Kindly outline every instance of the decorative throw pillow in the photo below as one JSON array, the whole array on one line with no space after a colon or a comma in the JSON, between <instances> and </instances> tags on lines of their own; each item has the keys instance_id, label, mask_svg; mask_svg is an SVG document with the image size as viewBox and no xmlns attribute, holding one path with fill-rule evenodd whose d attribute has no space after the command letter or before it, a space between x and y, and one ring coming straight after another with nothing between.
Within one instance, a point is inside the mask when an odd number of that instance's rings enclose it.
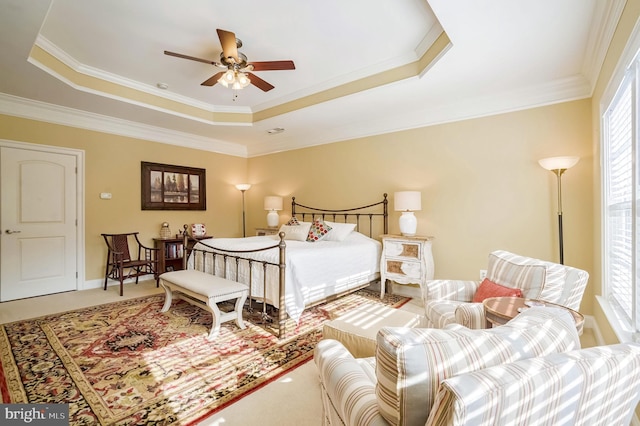
<instances>
[{"instance_id":1,"label":"decorative throw pillow","mask_svg":"<svg viewBox=\"0 0 640 426\"><path fill-rule=\"evenodd\" d=\"M291 226L295 226L300 224L296 217L291 217L291 218L286 224L286 225Z\"/></svg>"},{"instance_id":2,"label":"decorative throw pillow","mask_svg":"<svg viewBox=\"0 0 640 426\"><path fill-rule=\"evenodd\" d=\"M508 287L497 284L485 278L478 288L474 296L472 301L475 303L479 303L487 298L494 297L522 297L522 293L521 289Z\"/></svg>"},{"instance_id":3,"label":"decorative throw pillow","mask_svg":"<svg viewBox=\"0 0 640 426\"><path fill-rule=\"evenodd\" d=\"M331 227L331 232L328 233L324 239L326 241L343 241L355 228L356 224L346 223L338 223L327 221L324 222Z\"/></svg>"},{"instance_id":4,"label":"decorative throw pillow","mask_svg":"<svg viewBox=\"0 0 640 426\"><path fill-rule=\"evenodd\" d=\"M306 241L310 242L314 242L322 240L332 229L332 227L325 223L323 219L319 218L314 220L311 224Z\"/></svg>"},{"instance_id":5,"label":"decorative throw pillow","mask_svg":"<svg viewBox=\"0 0 640 426\"><path fill-rule=\"evenodd\" d=\"M279 230L279 232L285 232L285 240L306 241L309 231L310 223L302 223L298 225L282 225Z\"/></svg>"}]
</instances>

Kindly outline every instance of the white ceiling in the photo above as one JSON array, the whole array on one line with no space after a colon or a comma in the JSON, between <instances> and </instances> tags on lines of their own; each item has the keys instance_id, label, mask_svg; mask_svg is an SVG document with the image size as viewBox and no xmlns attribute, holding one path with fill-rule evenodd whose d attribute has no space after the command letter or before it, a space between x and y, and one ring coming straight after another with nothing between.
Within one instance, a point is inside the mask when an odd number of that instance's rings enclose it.
<instances>
[{"instance_id":1,"label":"white ceiling","mask_svg":"<svg viewBox=\"0 0 640 426\"><path fill-rule=\"evenodd\" d=\"M247 0L240 2L205 0L0 0L0 113L20 116L246 157L292 149L589 97L625 0L327 0L320 2L288 0ZM164 55L164 49L206 59L218 60L221 49L215 28L236 32L250 61L294 60L296 70L254 72L276 88L266 93L253 86L235 92L218 84L208 88L199 84L220 70L214 66ZM426 68L407 76L359 89L362 80L420 60L443 31L450 40L450 46ZM95 82L106 82L208 112L204 118L120 95ZM332 96L321 102L316 98L301 107L300 98L326 92L341 85L353 94ZM37 58L32 51L35 45L71 71L60 72ZM226 112L247 118L245 123L217 120L213 115ZM266 130L280 126L286 131L271 136ZM273 113L290 101L296 107ZM157 83L167 83L168 90L158 89ZM260 112L268 112L268 118L259 119ZM92 77L84 84L82 76Z\"/></svg>"}]
</instances>

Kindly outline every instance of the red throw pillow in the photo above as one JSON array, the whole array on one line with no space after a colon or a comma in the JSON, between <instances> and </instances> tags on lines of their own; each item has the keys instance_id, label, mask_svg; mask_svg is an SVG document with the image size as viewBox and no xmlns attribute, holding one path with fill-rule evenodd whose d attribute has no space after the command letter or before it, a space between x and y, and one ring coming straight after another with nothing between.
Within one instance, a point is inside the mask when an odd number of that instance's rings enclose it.
<instances>
[{"instance_id":1,"label":"red throw pillow","mask_svg":"<svg viewBox=\"0 0 640 426\"><path fill-rule=\"evenodd\" d=\"M479 303L487 298L496 297L522 297L522 291L517 288L512 288L500 285L489 280L485 278L478 288L473 298L473 303Z\"/></svg>"}]
</instances>

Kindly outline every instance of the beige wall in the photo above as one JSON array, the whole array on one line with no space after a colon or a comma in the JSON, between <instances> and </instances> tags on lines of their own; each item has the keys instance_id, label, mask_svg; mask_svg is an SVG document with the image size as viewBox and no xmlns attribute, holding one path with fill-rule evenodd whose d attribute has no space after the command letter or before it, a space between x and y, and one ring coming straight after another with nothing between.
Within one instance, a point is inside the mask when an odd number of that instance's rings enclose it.
<instances>
[{"instance_id":1,"label":"beige wall","mask_svg":"<svg viewBox=\"0 0 640 426\"><path fill-rule=\"evenodd\" d=\"M85 150L85 225L86 263L85 280L93 280L104 276L105 244L100 234L139 231L143 243L152 244L152 237L158 237L161 222L168 221L172 232L176 232L186 223L206 223L208 233L218 236L238 237L242 235L240 192L233 186L246 180L246 159L90 131L0 115L0 139ZM207 170L207 211L141 211L141 161L145 161L203 168ZM113 194L112 200L103 200L98 197L101 192L109 192Z\"/></svg>"},{"instance_id":2,"label":"beige wall","mask_svg":"<svg viewBox=\"0 0 640 426\"><path fill-rule=\"evenodd\" d=\"M250 226L264 226L266 218L259 210L264 195L296 196L297 201L309 205L351 207L377 200L384 191L390 194L390 232L398 232L398 215L393 209L393 192L401 190L421 190L423 209L417 213L419 234L434 236L435 278L477 279L480 269L485 269L489 251L502 249L554 261L558 260L556 176L539 166L537 159L560 155L578 155L581 161L563 176L563 199L565 242L565 263L591 271L593 267L593 230L591 106L590 100L582 100L507 114L424 128L253 158L249 160L249 180L254 186L247 194L252 215L249 220ZM588 314L592 311L592 291L589 287L581 309ZM288 218L287 212L282 213L281 222Z\"/></svg>"},{"instance_id":3,"label":"beige wall","mask_svg":"<svg viewBox=\"0 0 640 426\"><path fill-rule=\"evenodd\" d=\"M205 222L210 232L218 236L240 236L242 232L240 195L233 185L245 180L254 185L246 194L247 234L251 235L255 227L266 226L263 196L276 194L286 197L285 208L290 209L290 196L295 195L300 203L325 207L351 207L379 200L385 191L390 195L390 232L398 232L398 214L393 209L393 192L400 190L420 190L423 195L423 210L417 213L419 234L435 236L434 251L436 278L477 279L480 269L486 268L487 255L491 250L502 249L550 260L558 259L555 175L538 166L537 159L558 155L580 155L581 161L563 177L565 229L565 263L591 271L593 248L591 128L591 101L583 100L523 111L264 156L249 160L61 126L4 116L0 116L0 138L86 150L86 280L101 277L105 251L99 233L138 229L147 241L158 234L160 223L168 220L174 232L182 223ZM207 168L207 212L140 211L140 160ZM581 309L591 314L592 292L589 287ZM113 192L113 199L109 201L99 199L99 192ZM281 222L289 218L286 210L281 215Z\"/></svg>"}]
</instances>

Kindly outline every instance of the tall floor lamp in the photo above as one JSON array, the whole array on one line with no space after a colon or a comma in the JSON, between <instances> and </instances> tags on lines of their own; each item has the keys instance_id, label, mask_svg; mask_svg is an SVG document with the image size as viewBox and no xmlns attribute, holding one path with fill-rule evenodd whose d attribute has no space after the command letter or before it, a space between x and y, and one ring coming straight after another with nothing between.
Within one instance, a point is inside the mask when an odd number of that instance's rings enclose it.
<instances>
[{"instance_id":1,"label":"tall floor lamp","mask_svg":"<svg viewBox=\"0 0 640 426\"><path fill-rule=\"evenodd\" d=\"M236 188L241 191L242 195L242 213L243 237L246 237L245 218L245 192L250 189L251 185L252 184L238 184L237 183Z\"/></svg>"},{"instance_id":2,"label":"tall floor lamp","mask_svg":"<svg viewBox=\"0 0 640 426\"><path fill-rule=\"evenodd\" d=\"M558 213L559 247L560 264L564 264L563 245L563 224L562 201L561 178L562 174L568 169L574 166L579 161L580 157L566 156L560 157L552 157L539 160L539 164L544 168L550 171L557 175L558 195Z\"/></svg>"}]
</instances>

